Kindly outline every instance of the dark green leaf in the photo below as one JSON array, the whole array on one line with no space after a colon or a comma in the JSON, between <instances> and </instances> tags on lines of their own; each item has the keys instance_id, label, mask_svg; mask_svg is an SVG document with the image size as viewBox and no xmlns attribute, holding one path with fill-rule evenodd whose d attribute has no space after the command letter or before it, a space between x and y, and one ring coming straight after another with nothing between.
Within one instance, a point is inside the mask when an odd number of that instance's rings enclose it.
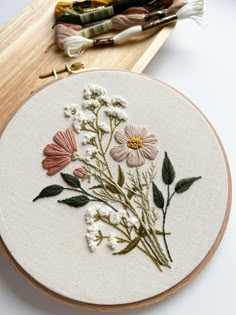
<instances>
[{"instance_id":1,"label":"dark green leaf","mask_svg":"<svg viewBox=\"0 0 236 315\"><path fill-rule=\"evenodd\" d=\"M182 179L183 180L178 181L175 187L175 192L178 193L182 193L188 190L194 182L201 178L201 176L197 177L194 177Z\"/></svg>"},{"instance_id":2,"label":"dark green leaf","mask_svg":"<svg viewBox=\"0 0 236 315\"><path fill-rule=\"evenodd\" d=\"M128 253L134 249L138 244L140 240L140 237L137 237L135 238L123 249L119 252L112 254L115 255L123 255Z\"/></svg>"},{"instance_id":3,"label":"dark green leaf","mask_svg":"<svg viewBox=\"0 0 236 315\"><path fill-rule=\"evenodd\" d=\"M63 203L76 208L81 207L87 204L90 200L87 196L83 195L79 195L81 196L77 196L58 201L59 203Z\"/></svg>"},{"instance_id":4,"label":"dark green leaf","mask_svg":"<svg viewBox=\"0 0 236 315\"><path fill-rule=\"evenodd\" d=\"M70 186L75 188L79 188L81 187L80 182L78 178L69 174L61 173L61 175L65 182Z\"/></svg>"},{"instance_id":5,"label":"dark green leaf","mask_svg":"<svg viewBox=\"0 0 236 315\"><path fill-rule=\"evenodd\" d=\"M36 198L33 199L33 202L37 200L37 199L53 196L60 194L64 189L62 186L56 185L52 185L45 187Z\"/></svg>"},{"instance_id":6,"label":"dark green leaf","mask_svg":"<svg viewBox=\"0 0 236 315\"><path fill-rule=\"evenodd\" d=\"M168 185L172 184L175 178L175 171L173 166L168 156L167 152L165 152L165 155L163 163L162 172L162 178L165 184Z\"/></svg>"},{"instance_id":7,"label":"dark green leaf","mask_svg":"<svg viewBox=\"0 0 236 315\"><path fill-rule=\"evenodd\" d=\"M120 187L124 187L123 186L125 182L125 176L123 171L120 165L118 165L118 180L117 182Z\"/></svg>"},{"instance_id":8,"label":"dark green leaf","mask_svg":"<svg viewBox=\"0 0 236 315\"><path fill-rule=\"evenodd\" d=\"M156 183L152 183L153 195L153 199L155 204L158 208L163 209L165 202L162 192L159 190L155 184Z\"/></svg>"}]
</instances>

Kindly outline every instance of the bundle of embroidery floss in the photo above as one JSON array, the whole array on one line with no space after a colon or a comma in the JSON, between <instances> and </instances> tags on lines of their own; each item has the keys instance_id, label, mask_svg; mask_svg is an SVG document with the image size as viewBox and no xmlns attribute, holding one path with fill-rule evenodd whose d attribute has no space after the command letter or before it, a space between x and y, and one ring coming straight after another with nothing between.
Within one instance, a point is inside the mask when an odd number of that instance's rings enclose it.
<instances>
[{"instance_id":1,"label":"bundle of embroidery floss","mask_svg":"<svg viewBox=\"0 0 236 315\"><path fill-rule=\"evenodd\" d=\"M91 8L95 8L100 6L104 6L108 5L112 3L112 0L80 0L82 1L64 2L65 1L61 2L61 1L56 4L55 9L55 14L56 16L60 15L61 10L65 9L66 8L74 10L79 12L83 11L83 9Z\"/></svg>"},{"instance_id":2,"label":"bundle of embroidery floss","mask_svg":"<svg viewBox=\"0 0 236 315\"><path fill-rule=\"evenodd\" d=\"M121 31L126 29L135 25L144 25L147 21L158 18L158 17L162 18L175 13L182 7L187 3L187 0L174 0L172 4L168 8L157 11L151 13L135 14L129 14L115 15L112 19L100 22L89 27L78 29L77 27L77 32L72 24L71 26L60 24L57 25L55 30L56 32L56 37L59 48L63 48L63 39L70 36L82 36L88 38L102 34L111 30Z\"/></svg>"},{"instance_id":3,"label":"bundle of embroidery floss","mask_svg":"<svg viewBox=\"0 0 236 315\"><path fill-rule=\"evenodd\" d=\"M204 0L191 0L186 4L174 14L168 16L163 18L146 23L144 25L134 26L127 29L119 33L113 37L107 38L94 39L94 40L86 38L82 36L71 36L64 39L63 42L64 49L68 56L73 57L77 57L81 55L87 48L95 46L110 45L117 45L122 44L126 42L135 36L139 36L140 35L148 30L156 29L157 27L172 23L176 21L190 18L199 23L199 16L203 15L204 4Z\"/></svg>"},{"instance_id":4,"label":"bundle of embroidery floss","mask_svg":"<svg viewBox=\"0 0 236 315\"><path fill-rule=\"evenodd\" d=\"M103 7L99 7L96 9L89 12L78 14L71 14L59 16L56 20L55 25L58 24L62 24L66 23L84 25L92 22L99 21L105 19L110 18L118 14L120 14L126 10L131 7L143 7L147 9L152 8L152 9L158 7L161 3L162 5L162 0L117 0L117 1L112 4L114 5L110 5Z\"/></svg>"},{"instance_id":5,"label":"bundle of embroidery floss","mask_svg":"<svg viewBox=\"0 0 236 315\"><path fill-rule=\"evenodd\" d=\"M60 49L63 49L63 42L64 38L71 36L80 36L91 37L105 32L110 30L109 26L108 25L109 20L104 20L106 21L91 23L90 25L89 23L87 27L82 27L81 25L73 24L58 24L55 26L55 30L56 40L57 44ZM146 15L149 14L149 11L142 7L132 7L123 12L123 15L136 16ZM91 26L91 30L88 34L88 36L85 36L87 32L85 31L90 29ZM118 28L117 28L117 30L123 30ZM95 26L94 30L93 26Z\"/></svg>"}]
</instances>

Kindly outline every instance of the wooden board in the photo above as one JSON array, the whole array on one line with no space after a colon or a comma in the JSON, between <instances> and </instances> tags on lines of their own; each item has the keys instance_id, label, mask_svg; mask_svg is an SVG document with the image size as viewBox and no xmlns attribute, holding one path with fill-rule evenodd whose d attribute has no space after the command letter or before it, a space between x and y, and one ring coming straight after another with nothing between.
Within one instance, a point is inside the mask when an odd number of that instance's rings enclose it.
<instances>
[{"instance_id":1,"label":"wooden board","mask_svg":"<svg viewBox=\"0 0 236 315\"><path fill-rule=\"evenodd\" d=\"M130 43L117 47L111 47L91 49L79 58L73 58L68 57L54 45L54 31L52 27L54 19L54 6L57 1L45 0L35 0L0 30L0 60L1 74L0 97L0 130L2 130L11 116L13 115L22 103L32 92L53 81L53 77L48 79L40 80L39 75L49 71L53 68L62 68L66 63L70 64L77 61L82 61L86 68L117 69L141 72L165 41L173 29L174 25L165 27L157 34L143 41ZM68 74L63 74L62 77Z\"/></svg>"}]
</instances>

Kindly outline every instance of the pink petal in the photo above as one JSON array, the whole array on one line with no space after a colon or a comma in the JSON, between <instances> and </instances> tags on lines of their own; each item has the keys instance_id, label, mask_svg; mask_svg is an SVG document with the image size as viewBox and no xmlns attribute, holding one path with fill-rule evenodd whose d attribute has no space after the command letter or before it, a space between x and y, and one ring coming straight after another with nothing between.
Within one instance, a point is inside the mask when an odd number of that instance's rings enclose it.
<instances>
[{"instance_id":1,"label":"pink petal","mask_svg":"<svg viewBox=\"0 0 236 315\"><path fill-rule=\"evenodd\" d=\"M75 137L75 135L74 131L70 128L69 127L66 131L66 134L70 143L72 152L78 151L77 150L77 145Z\"/></svg>"},{"instance_id":2,"label":"pink petal","mask_svg":"<svg viewBox=\"0 0 236 315\"><path fill-rule=\"evenodd\" d=\"M153 133L148 133L150 134L146 135L147 136L143 138L143 141L144 145L147 144L153 144L157 143L158 139L156 135Z\"/></svg>"},{"instance_id":3,"label":"pink petal","mask_svg":"<svg viewBox=\"0 0 236 315\"><path fill-rule=\"evenodd\" d=\"M83 178L84 177L86 173L86 169L83 167L79 167L77 168L73 171L74 175L78 176L79 178Z\"/></svg>"},{"instance_id":4,"label":"pink petal","mask_svg":"<svg viewBox=\"0 0 236 315\"><path fill-rule=\"evenodd\" d=\"M132 148L129 152L127 160L127 165L130 167L138 167L143 165L145 161L144 157L143 157L142 153L139 149L137 150L132 150Z\"/></svg>"},{"instance_id":5,"label":"pink petal","mask_svg":"<svg viewBox=\"0 0 236 315\"><path fill-rule=\"evenodd\" d=\"M48 145L44 148L44 149L43 153L47 156L67 156L67 157L71 155L70 153L69 153L61 147L59 145L55 144L50 144Z\"/></svg>"},{"instance_id":6,"label":"pink petal","mask_svg":"<svg viewBox=\"0 0 236 315\"><path fill-rule=\"evenodd\" d=\"M140 149L140 150L145 158L150 160L154 160L158 152L157 147L154 145L144 145L144 147Z\"/></svg>"},{"instance_id":7,"label":"pink petal","mask_svg":"<svg viewBox=\"0 0 236 315\"><path fill-rule=\"evenodd\" d=\"M130 139L130 138L139 136L140 132L140 128L136 126L132 125L127 125L125 128L125 133L127 138Z\"/></svg>"},{"instance_id":8,"label":"pink petal","mask_svg":"<svg viewBox=\"0 0 236 315\"><path fill-rule=\"evenodd\" d=\"M127 143L129 139L125 133L120 131L116 131L115 135L114 136L117 142L121 144L127 144Z\"/></svg>"},{"instance_id":9,"label":"pink petal","mask_svg":"<svg viewBox=\"0 0 236 315\"><path fill-rule=\"evenodd\" d=\"M139 130L139 134L136 136L138 136L143 140L146 138L149 133L149 130L145 127L140 127Z\"/></svg>"},{"instance_id":10,"label":"pink petal","mask_svg":"<svg viewBox=\"0 0 236 315\"><path fill-rule=\"evenodd\" d=\"M122 145L116 146L111 149L110 152L111 157L116 161L119 162L123 161L128 156L129 150L126 144L124 144Z\"/></svg>"},{"instance_id":11,"label":"pink petal","mask_svg":"<svg viewBox=\"0 0 236 315\"><path fill-rule=\"evenodd\" d=\"M72 129L68 128L65 132L63 131L58 131L53 138L53 139L56 143L58 145L71 154L72 153L75 151L77 151L77 147L74 133Z\"/></svg>"},{"instance_id":12,"label":"pink petal","mask_svg":"<svg viewBox=\"0 0 236 315\"><path fill-rule=\"evenodd\" d=\"M42 164L43 168L48 170L47 174L49 175L53 175L60 171L61 170L67 165L69 164L71 160L70 159L69 157L57 157L59 158L51 157L46 157L42 162Z\"/></svg>"}]
</instances>

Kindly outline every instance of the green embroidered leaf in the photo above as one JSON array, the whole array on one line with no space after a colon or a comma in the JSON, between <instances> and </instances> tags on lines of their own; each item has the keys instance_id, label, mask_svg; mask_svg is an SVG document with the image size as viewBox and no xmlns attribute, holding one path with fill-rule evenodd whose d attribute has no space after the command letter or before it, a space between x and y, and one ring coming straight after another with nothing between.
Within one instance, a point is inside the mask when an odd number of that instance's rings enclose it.
<instances>
[{"instance_id":1,"label":"green embroidered leaf","mask_svg":"<svg viewBox=\"0 0 236 315\"><path fill-rule=\"evenodd\" d=\"M78 178L74 176L69 174L61 173L61 175L65 182L70 186L75 188L79 188L81 187L80 182Z\"/></svg>"},{"instance_id":2,"label":"green embroidered leaf","mask_svg":"<svg viewBox=\"0 0 236 315\"><path fill-rule=\"evenodd\" d=\"M42 198L53 196L55 196L61 193L64 189L62 186L56 185L51 185L46 187L39 193L39 195L35 198L33 199L33 203L34 202L39 199Z\"/></svg>"},{"instance_id":3,"label":"green embroidered leaf","mask_svg":"<svg viewBox=\"0 0 236 315\"><path fill-rule=\"evenodd\" d=\"M115 186L111 184L107 184L106 186L105 184L105 189L106 189L112 193L116 194L119 193L119 192ZM104 189L104 186L102 185L97 185L95 186L94 186L88 189Z\"/></svg>"},{"instance_id":4,"label":"green embroidered leaf","mask_svg":"<svg viewBox=\"0 0 236 315\"><path fill-rule=\"evenodd\" d=\"M158 208L163 209L165 202L162 192L158 189L154 182L152 183L153 195L153 199L155 204Z\"/></svg>"},{"instance_id":5,"label":"green embroidered leaf","mask_svg":"<svg viewBox=\"0 0 236 315\"><path fill-rule=\"evenodd\" d=\"M63 203L76 208L81 207L87 204L90 200L87 196L83 195L79 195L81 196L77 196L69 198L62 200L58 200L59 203Z\"/></svg>"},{"instance_id":6,"label":"green embroidered leaf","mask_svg":"<svg viewBox=\"0 0 236 315\"><path fill-rule=\"evenodd\" d=\"M194 182L201 178L201 176L197 177L194 177L182 179L183 180L178 181L175 187L175 192L178 193L182 193L188 190Z\"/></svg>"},{"instance_id":7,"label":"green embroidered leaf","mask_svg":"<svg viewBox=\"0 0 236 315\"><path fill-rule=\"evenodd\" d=\"M140 226L138 231L138 235L141 237L143 237L147 236L147 232L145 228L142 226Z\"/></svg>"},{"instance_id":8,"label":"green embroidered leaf","mask_svg":"<svg viewBox=\"0 0 236 315\"><path fill-rule=\"evenodd\" d=\"M123 171L120 165L118 165L118 180L117 182L120 187L124 187L123 186L125 182L125 176Z\"/></svg>"},{"instance_id":9,"label":"green embroidered leaf","mask_svg":"<svg viewBox=\"0 0 236 315\"><path fill-rule=\"evenodd\" d=\"M127 197L129 200L134 196L134 192L129 190L128 189Z\"/></svg>"},{"instance_id":10,"label":"green embroidered leaf","mask_svg":"<svg viewBox=\"0 0 236 315\"><path fill-rule=\"evenodd\" d=\"M165 155L163 163L162 172L162 178L165 184L168 185L172 184L175 178L175 171L173 166L168 156L167 152L165 152Z\"/></svg>"},{"instance_id":11,"label":"green embroidered leaf","mask_svg":"<svg viewBox=\"0 0 236 315\"><path fill-rule=\"evenodd\" d=\"M128 253L134 249L138 244L140 240L140 237L137 237L135 238L123 249L119 252L115 253L112 254L114 255L123 255Z\"/></svg>"},{"instance_id":12,"label":"green embroidered leaf","mask_svg":"<svg viewBox=\"0 0 236 315\"><path fill-rule=\"evenodd\" d=\"M119 192L115 186L111 184L107 184L106 186L105 184L105 188L112 193L116 194L119 193Z\"/></svg>"},{"instance_id":13,"label":"green embroidered leaf","mask_svg":"<svg viewBox=\"0 0 236 315\"><path fill-rule=\"evenodd\" d=\"M89 188L91 190L96 189L100 189L104 187L101 185L96 185Z\"/></svg>"}]
</instances>

